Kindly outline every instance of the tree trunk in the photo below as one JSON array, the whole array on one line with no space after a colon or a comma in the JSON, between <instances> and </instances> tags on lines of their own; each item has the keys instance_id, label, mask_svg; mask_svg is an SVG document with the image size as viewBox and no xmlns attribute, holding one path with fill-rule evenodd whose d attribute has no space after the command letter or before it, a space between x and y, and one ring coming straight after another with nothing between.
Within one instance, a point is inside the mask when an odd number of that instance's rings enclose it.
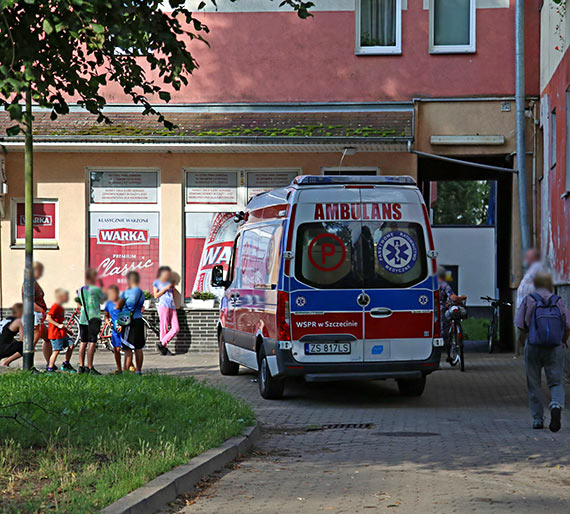
<instances>
[{"instance_id":1,"label":"tree trunk","mask_svg":"<svg viewBox=\"0 0 570 514\"><path fill-rule=\"evenodd\" d=\"M23 301L24 305L23 324L24 333L23 358L23 369L29 370L33 369L34 355L34 296L35 282L33 272L33 153L32 114L32 93L30 87L26 93L26 108L25 123L26 127L25 136L25 259L24 282Z\"/></svg>"}]
</instances>

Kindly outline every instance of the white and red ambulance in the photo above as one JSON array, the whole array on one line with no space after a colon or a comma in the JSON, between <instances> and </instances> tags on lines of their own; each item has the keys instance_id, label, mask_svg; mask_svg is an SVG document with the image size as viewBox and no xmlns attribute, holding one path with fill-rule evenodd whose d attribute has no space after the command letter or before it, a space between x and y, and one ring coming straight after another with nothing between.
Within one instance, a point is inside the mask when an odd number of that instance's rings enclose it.
<instances>
[{"instance_id":1,"label":"white and red ambulance","mask_svg":"<svg viewBox=\"0 0 570 514\"><path fill-rule=\"evenodd\" d=\"M427 375L438 369L443 342L441 338L435 252L427 211L419 190L411 176L299 176L287 187L258 195L249 202L247 210L236 217L240 225L233 246L229 268L225 276L221 265L212 271L212 286L224 288L218 327L220 370L223 375L237 374L240 365L258 371L260 392L265 399L282 397L285 377L302 375L308 381L396 379L401 394L419 396L423 392Z\"/></svg>"}]
</instances>

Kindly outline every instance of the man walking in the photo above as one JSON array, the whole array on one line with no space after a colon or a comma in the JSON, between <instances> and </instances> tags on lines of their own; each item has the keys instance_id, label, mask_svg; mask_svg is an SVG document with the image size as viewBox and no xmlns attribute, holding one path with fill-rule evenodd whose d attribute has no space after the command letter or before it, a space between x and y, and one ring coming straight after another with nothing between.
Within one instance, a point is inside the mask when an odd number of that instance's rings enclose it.
<instances>
[{"instance_id":1,"label":"man walking","mask_svg":"<svg viewBox=\"0 0 570 514\"><path fill-rule=\"evenodd\" d=\"M519 330L519 344L525 347L525 362L529 402L534 429L542 429L544 425L544 412L541 394L541 374L544 369L551 396L549 407L551 414L549 429L553 432L559 431L561 427L561 410L564 406L565 395L563 374L564 364L564 355L563 346L566 342L570 333L570 312L559 296L553 294L553 281L550 274L540 271L534 277L534 285L535 291L524 297L515 317L515 325Z\"/></svg>"}]
</instances>

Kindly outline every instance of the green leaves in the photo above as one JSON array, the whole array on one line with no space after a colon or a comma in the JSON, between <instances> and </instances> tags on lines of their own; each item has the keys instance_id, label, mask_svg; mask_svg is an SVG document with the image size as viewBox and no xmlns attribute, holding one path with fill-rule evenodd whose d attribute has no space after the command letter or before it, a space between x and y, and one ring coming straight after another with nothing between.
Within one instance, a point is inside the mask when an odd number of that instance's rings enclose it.
<instances>
[{"instance_id":1,"label":"green leaves","mask_svg":"<svg viewBox=\"0 0 570 514\"><path fill-rule=\"evenodd\" d=\"M152 107L157 98L164 102L170 102L172 89L177 91L188 84L188 79L198 65L192 53L190 42L196 40L206 44L205 36L210 30L185 7L185 0L168 0L172 12L168 13L163 10L164 1L159 0L0 0L0 105L9 111L11 119L22 122L23 114L19 104L23 103L25 91L31 87L34 102L44 107L51 108L53 118L68 112L68 102L76 102L97 116L98 121L109 123L109 118L102 112L106 104L103 87L114 82L134 103L143 105L145 113L155 116L168 128L173 126ZM309 10L313 3L301 0L282 0L281 5L289 5L302 18L310 17ZM197 9L202 11L208 3L202 0ZM15 134L19 127L10 127L11 134ZM216 1L210 0L211 5L216 6Z\"/></svg>"}]
</instances>

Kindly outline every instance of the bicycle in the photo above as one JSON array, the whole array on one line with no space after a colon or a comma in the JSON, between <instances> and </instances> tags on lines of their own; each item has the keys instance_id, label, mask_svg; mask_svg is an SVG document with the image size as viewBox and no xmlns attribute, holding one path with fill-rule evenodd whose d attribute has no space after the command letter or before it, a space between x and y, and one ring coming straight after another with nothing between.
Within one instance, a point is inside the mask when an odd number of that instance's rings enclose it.
<instances>
[{"instance_id":1,"label":"bicycle","mask_svg":"<svg viewBox=\"0 0 570 514\"><path fill-rule=\"evenodd\" d=\"M464 345L464 335L461 320L467 318L467 312L463 303L458 305L450 305L444 315L450 323L449 330L450 340L449 357L449 361L452 366L460 365L460 369L463 373L465 370Z\"/></svg>"},{"instance_id":2,"label":"bicycle","mask_svg":"<svg viewBox=\"0 0 570 514\"><path fill-rule=\"evenodd\" d=\"M491 298L487 296L485 297L481 297L482 300L486 301L491 304L492 310L492 316L490 324L488 328L488 353L492 353L494 349L495 343L497 339L498 326L499 316L499 310L501 306L506 307L512 307L512 303L503 300Z\"/></svg>"},{"instance_id":3,"label":"bicycle","mask_svg":"<svg viewBox=\"0 0 570 514\"><path fill-rule=\"evenodd\" d=\"M81 310L78 306L72 313L65 327L67 331L72 337L75 346L79 346L80 341L79 319ZM110 321L104 320L98 335L98 342L101 342L106 349L111 352L114 352L114 348L112 344L112 327ZM157 338L160 338L160 332L147 318L143 317L143 322L145 326L145 337L148 330L149 330L155 334Z\"/></svg>"},{"instance_id":4,"label":"bicycle","mask_svg":"<svg viewBox=\"0 0 570 514\"><path fill-rule=\"evenodd\" d=\"M81 341L80 339L79 320L81 309L76 307L69 318L65 328L74 341L74 345L78 347ZM112 330L110 322L103 321L101 328L98 335L98 342L101 342L106 349L110 351L114 351L112 343Z\"/></svg>"}]
</instances>

